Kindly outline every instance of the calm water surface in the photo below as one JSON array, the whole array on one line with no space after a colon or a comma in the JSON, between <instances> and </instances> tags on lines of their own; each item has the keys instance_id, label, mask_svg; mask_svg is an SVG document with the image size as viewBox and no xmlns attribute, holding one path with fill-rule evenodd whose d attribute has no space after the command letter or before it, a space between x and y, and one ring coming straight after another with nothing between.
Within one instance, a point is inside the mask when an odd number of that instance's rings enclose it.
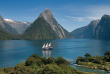
<instances>
[{"instance_id":1,"label":"calm water surface","mask_svg":"<svg viewBox=\"0 0 110 74\"><path fill-rule=\"evenodd\" d=\"M14 66L19 63L23 62L30 56L35 53L36 53L41 56L44 57L48 57L52 56L56 58L60 56L61 56L66 59L72 62L76 62L75 61L79 56L83 56L87 53L89 53L93 56L98 55L103 56L103 55L106 51L110 51L110 41L98 40L81 39L63 39L59 40L43 40L37 41L21 40L1 40L0 43L0 67L5 67ZM53 51L42 51L42 49L41 49L43 44L51 41L52 42L52 46L54 47ZM101 71L93 70L85 68L79 67L73 65L73 67L77 68L78 70L90 72L96 72L103 73L107 74L106 73L105 71Z\"/></svg>"}]
</instances>

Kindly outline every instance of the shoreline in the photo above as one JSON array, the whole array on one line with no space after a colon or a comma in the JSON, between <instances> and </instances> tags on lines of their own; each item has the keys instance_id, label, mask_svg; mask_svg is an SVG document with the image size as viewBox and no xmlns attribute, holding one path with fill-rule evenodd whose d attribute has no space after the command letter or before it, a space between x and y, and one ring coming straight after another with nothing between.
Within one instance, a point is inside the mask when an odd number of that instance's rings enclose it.
<instances>
[{"instance_id":1,"label":"shoreline","mask_svg":"<svg viewBox=\"0 0 110 74\"><path fill-rule=\"evenodd\" d=\"M110 71L108 71L104 69L103 69L91 68L87 66L81 65L74 63L76 64L72 64L79 67L89 68L87 69L92 69L96 70L105 71L109 73L110 73Z\"/></svg>"}]
</instances>

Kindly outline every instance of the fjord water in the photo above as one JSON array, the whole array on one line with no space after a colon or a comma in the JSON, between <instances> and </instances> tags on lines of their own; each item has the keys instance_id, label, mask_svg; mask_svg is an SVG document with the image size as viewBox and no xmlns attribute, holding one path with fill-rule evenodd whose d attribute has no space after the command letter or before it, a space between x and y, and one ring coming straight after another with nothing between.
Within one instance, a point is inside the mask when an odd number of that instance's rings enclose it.
<instances>
[{"instance_id":1,"label":"fjord water","mask_svg":"<svg viewBox=\"0 0 110 74\"><path fill-rule=\"evenodd\" d=\"M0 43L0 66L1 68L5 67L14 66L19 63L23 62L30 56L35 53L43 57L48 57L52 56L56 58L60 56L61 56L66 59L72 62L76 62L75 61L79 56L83 56L87 53L89 53L93 56L94 56L98 55L103 56L105 52L110 50L110 41L103 40L99 40L83 39L62 39L58 40L41 40L37 41L23 40L1 40ZM48 43L46 42L51 42L54 49L51 51L42 51L42 47L44 43ZM77 69L82 71L93 72L106 73L105 71L101 71L93 70L81 67L79 67L72 65L73 67L77 68Z\"/></svg>"}]
</instances>

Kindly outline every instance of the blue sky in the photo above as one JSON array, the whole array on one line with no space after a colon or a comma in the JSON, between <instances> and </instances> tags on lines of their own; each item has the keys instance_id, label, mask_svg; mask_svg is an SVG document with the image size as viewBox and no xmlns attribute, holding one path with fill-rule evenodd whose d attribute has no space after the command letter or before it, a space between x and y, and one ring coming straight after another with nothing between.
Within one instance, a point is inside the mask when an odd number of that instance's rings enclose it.
<instances>
[{"instance_id":1,"label":"blue sky","mask_svg":"<svg viewBox=\"0 0 110 74\"><path fill-rule=\"evenodd\" d=\"M110 15L110 0L0 0L0 15L4 16L3 17L3 18L10 19L18 21L26 21L33 22L40 14L42 12L47 8L49 8L52 12L54 16L59 23L61 25L67 30L70 32L71 31L77 28L88 25L90 21L94 20L99 19L105 14L106 14Z\"/></svg>"}]
</instances>

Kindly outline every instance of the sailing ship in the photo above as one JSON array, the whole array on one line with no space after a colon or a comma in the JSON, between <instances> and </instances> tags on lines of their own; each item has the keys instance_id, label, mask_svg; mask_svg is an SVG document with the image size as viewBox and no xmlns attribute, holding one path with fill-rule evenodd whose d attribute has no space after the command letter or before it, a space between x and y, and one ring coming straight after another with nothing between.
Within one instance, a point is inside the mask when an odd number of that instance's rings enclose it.
<instances>
[{"instance_id":1,"label":"sailing ship","mask_svg":"<svg viewBox=\"0 0 110 74\"><path fill-rule=\"evenodd\" d=\"M51 46L51 42L46 44L44 42L44 46L43 44L42 49L51 50L54 48Z\"/></svg>"}]
</instances>

